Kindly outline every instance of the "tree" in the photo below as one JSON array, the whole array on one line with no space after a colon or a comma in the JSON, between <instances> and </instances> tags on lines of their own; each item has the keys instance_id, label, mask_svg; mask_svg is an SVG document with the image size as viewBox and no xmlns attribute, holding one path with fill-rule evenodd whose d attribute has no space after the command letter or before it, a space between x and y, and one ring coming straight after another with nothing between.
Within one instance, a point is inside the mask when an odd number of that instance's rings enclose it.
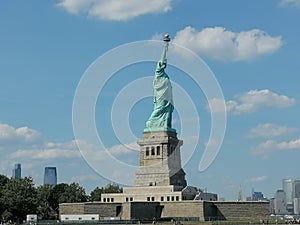
<instances>
[{"instance_id":1,"label":"tree","mask_svg":"<svg viewBox=\"0 0 300 225\"><path fill-rule=\"evenodd\" d=\"M123 191L123 189L118 186L120 185L114 184L108 184L105 188L101 187L103 188L96 187L92 192L91 190L90 197L90 201L100 201L101 199L101 194L104 193L122 193Z\"/></svg>"},{"instance_id":2,"label":"tree","mask_svg":"<svg viewBox=\"0 0 300 225\"><path fill-rule=\"evenodd\" d=\"M3 175L0 175L0 215L2 215L5 211L5 206L3 196L4 193L3 192L5 185L9 182L9 178Z\"/></svg>"},{"instance_id":3,"label":"tree","mask_svg":"<svg viewBox=\"0 0 300 225\"><path fill-rule=\"evenodd\" d=\"M46 184L38 187L37 188L37 214L43 218L44 219L56 219L56 211L52 209L51 205L50 204L50 197L53 186L48 184Z\"/></svg>"},{"instance_id":4,"label":"tree","mask_svg":"<svg viewBox=\"0 0 300 225\"><path fill-rule=\"evenodd\" d=\"M103 190L104 192L102 193L122 193L123 191L122 187L121 189L118 184L108 184Z\"/></svg>"},{"instance_id":5,"label":"tree","mask_svg":"<svg viewBox=\"0 0 300 225\"><path fill-rule=\"evenodd\" d=\"M93 191L91 191L89 200L92 201L101 201L101 195L103 192L103 188L96 187Z\"/></svg>"},{"instance_id":6,"label":"tree","mask_svg":"<svg viewBox=\"0 0 300 225\"><path fill-rule=\"evenodd\" d=\"M51 189L49 197L49 204L52 210L53 209L56 213L56 220L59 213L59 210L60 196L66 191L68 184L64 183L61 183L56 185Z\"/></svg>"},{"instance_id":7,"label":"tree","mask_svg":"<svg viewBox=\"0 0 300 225\"><path fill-rule=\"evenodd\" d=\"M82 202L86 202L87 200L87 196L86 196L84 188L83 188L77 183L71 183L70 185L63 183L62 183L53 187L50 192L49 200L49 204L52 209L56 212L56 217L58 216L59 212L59 204L62 203L69 203Z\"/></svg>"},{"instance_id":8,"label":"tree","mask_svg":"<svg viewBox=\"0 0 300 225\"><path fill-rule=\"evenodd\" d=\"M36 202L36 190L34 186L33 179L30 177L26 177L20 179L12 178L7 182L1 192L2 196L2 200L5 208L5 212L2 212L2 217L6 220L10 220L18 222L24 220L27 214L31 214L36 212L37 205Z\"/></svg>"},{"instance_id":9,"label":"tree","mask_svg":"<svg viewBox=\"0 0 300 225\"><path fill-rule=\"evenodd\" d=\"M9 178L4 175L1 175L0 173L0 189L1 187L0 191L6 184L7 182L8 184Z\"/></svg>"},{"instance_id":10,"label":"tree","mask_svg":"<svg viewBox=\"0 0 300 225\"><path fill-rule=\"evenodd\" d=\"M61 204L62 203L70 203L81 202L85 202L87 201L87 197L84 188L82 187L77 183L71 183L66 189L66 191L61 195L59 200Z\"/></svg>"},{"instance_id":11,"label":"tree","mask_svg":"<svg viewBox=\"0 0 300 225\"><path fill-rule=\"evenodd\" d=\"M11 220L15 222L20 222L25 220L27 214L37 214L44 219L58 219L59 209L59 204L63 203L87 202L88 198L84 188L77 183L73 183L69 184L63 183L54 186L50 185L43 185L36 188L31 177L27 177L19 179L13 178L9 178L0 174L0 218L4 218L6 220ZM122 189L116 184L108 184L105 188L101 187L102 188L97 187L90 193L90 201L97 201L101 200L101 193L121 193Z\"/></svg>"}]
</instances>

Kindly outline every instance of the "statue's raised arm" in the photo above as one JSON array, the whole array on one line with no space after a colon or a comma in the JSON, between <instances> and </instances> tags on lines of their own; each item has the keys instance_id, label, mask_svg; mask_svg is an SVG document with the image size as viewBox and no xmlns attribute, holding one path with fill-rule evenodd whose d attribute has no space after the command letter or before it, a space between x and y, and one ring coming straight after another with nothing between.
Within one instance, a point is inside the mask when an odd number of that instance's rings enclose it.
<instances>
[{"instance_id":1,"label":"statue's raised arm","mask_svg":"<svg viewBox=\"0 0 300 225\"><path fill-rule=\"evenodd\" d=\"M146 123L146 127L145 132L164 131L171 131L175 132L175 130L171 128L172 118L172 113L174 109L173 103L172 90L171 81L170 83L169 77L165 71L167 64L167 55L168 47L170 39L168 34L166 34L164 40L164 46L161 58L158 62L156 67L154 81L153 80L154 98L154 109L151 115Z\"/></svg>"},{"instance_id":2,"label":"statue's raised arm","mask_svg":"<svg viewBox=\"0 0 300 225\"><path fill-rule=\"evenodd\" d=\"M168 34L166 34L164 40L165 44L163 50L160 60L158 61L155 73L155 76L160 76L164 74L165 73L164 70L166 68L167 64L167 56L168 46L170 39Z\"/></svg>"}]
</instances>

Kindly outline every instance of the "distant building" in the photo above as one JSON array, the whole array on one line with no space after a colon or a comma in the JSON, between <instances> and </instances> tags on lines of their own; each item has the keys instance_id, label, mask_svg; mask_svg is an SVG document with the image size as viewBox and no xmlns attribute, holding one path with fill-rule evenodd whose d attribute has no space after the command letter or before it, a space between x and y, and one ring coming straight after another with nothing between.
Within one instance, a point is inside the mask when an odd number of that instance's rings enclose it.
<instances>
[{"instance_id":1,"label":"distant building","mask_svg":"<svg viewBox=\"0 0 300 225\"><path fill-rule=\"evenodd\" d=\"M271 214L275 214L275 209L274 204L275 198L270 198L269 203L270 208L270 212Z\"/></svg>"},{"instance_id":2,"label":"distant building","mask_svg":"<svg viewBox=\"0 0 300 225\"><path fill-rule=\"evenodd\" d=\"M274 210L272 211L276 214L285 214L287 213L286 204L286 195L284 191L282 190L277 190L274 196L273 203Z\"/></svg>"},{"instance_id":3,"label":"distant building","mask_svg":"<svg viewBox=\"0 0 300 225\"><path fill-rule=\"evenodd\" d=\"M300 198L300 179L295 179L293 183L293 198Z\"/></svg>"},{"instance_id":4,"label":"distant building","mask_svg":"<svg viewBox=\"0 0 300 225\"><path fill-rule=\"evenodd\" d=\"M240 201L244 201L243 191L240 185L240 188L238 192L238 195L237 200Z\"/></svg>"},{"instance_id":5,"label":"distant building","mask_svg":"<svg viewBox=\"0 0 300 225\"><path fill-rule=\"evenodd\" d=\"M300 214L300 198L294 198L294 214Z\"/></svg>"},{"instance_id":6,"label":"distant building","mask_svg":"<svg viewBox=\"0 0 300 225\"><path fill-rule=\"evenodd\" d=\"M263 193L261 192L253 192L252 195L252 201L259 201L266 200L264 197Z\"/></svg>"},{"instance_id":7,"label":"distant building","mask_svg":"<svg viewBox=\"0 0 300 225\"><path fill-rule=\"evenodd\" d=\"M300 179L295 179L293 183L293 202L294 210L294 214L300 214Z\"/></svg>"},{"instance_id":8,"label":"distant building","mask_svg":"<svg viewBox=\"0 0 300 225\"><path fill-rule=\"evenodd\" d=\"M283 192L284 190L285 194L286 208L288 213L292 214L294 210L293 209L293 194L294 180L292 179L283 179L282 182Z\"/></svg>"},{"instance_id":9,"label":"distant building","mask_svg":"<svg viewBox=\"0 0 300 225\"><path fill-rule=\"evenodd\" d=\"M299 203L297 199L300 199L300 179L283 179L282 181L283 191L285 192L286 198L285 196L286 203L286 207L287 213L292 214L299 214L297 213L299 210Z\"/></svg>"},{"instance_id":10,"label":"distant building","mask_svg":"<svg viewBox=\"0 0 300 225\"><path fill-rule=\"evenodd\" d=\"M15 178L21 178L21 165L22 164L18 163L14 165L14 170L13 168L12 177Z\"/></svg>"},{"instance_id":11,"label":"distant building","mask_svg":"<svg viewBox=\"0 0 300 225\"><path fill-rule=\"evenodd\" d=\"M56 167L45 167L44 180L44 184L57 185L57 174Z\"/></svg>"}]
</instances>

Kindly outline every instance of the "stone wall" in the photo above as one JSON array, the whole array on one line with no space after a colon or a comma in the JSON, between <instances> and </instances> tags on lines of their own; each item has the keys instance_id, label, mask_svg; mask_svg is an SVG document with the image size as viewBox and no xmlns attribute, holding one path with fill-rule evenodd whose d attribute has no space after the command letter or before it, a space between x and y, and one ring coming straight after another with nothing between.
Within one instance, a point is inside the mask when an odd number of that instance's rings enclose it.
<instances>
[{"instance_id":1,"label":"stone wall","mask_svg":"<svg viewBox=\"0 0 300 225\"><path fill-rule=\"evenodd\" d=\"M131 203L129 202L125 202L127 203L122 203L122 207L121 218L123 220L130 220L131 218Z\"/></svg>"},{"instance_id":2,"label":"stone wall","mask_svg":"<svg viewBox=\"0 0 300 225\"><path fill-rule=\"evenodd\" d=\"M162 207L162 211L161 218L176 218L181 217L198 218L198 220L203 221L205 220L204 215L204 202L202 201L180 201L176 202L161 202Z\"/></svg>"},{"instance_id":3,"label":"stone wall","mask_svg":"<svg viewBox=\"0 0 300 225\"><path fill-rule=\"evenodd\" d=\"M62 214L70 215L75 214L82 214L86 213L84 211L84 204L86 203L61 203L63 204L59 204L59 212L60 216Z\"/></svg>"},{"instance_id":4,"label":"stone wall","mask_svg":"<svg viewBox=\"0 0 300 225\"><path fill-rule=\"evenodd\" d=\"M86 203L85 206L85 213L90 214L99 214L100 218L103 217L120 217L121 219L122 209L122 204L118 203L107 204L103 203L99 204L100 203Z\"/></svg>"},{"instance_id":5,"label":"stone wall","mask_svg":"<svg viewBox=\"0 0 300 225\"><path fill-rule=\"evenodd\" d=\"M100 218L109 217L122 217L122 204L120 203L113 203L107 204L100 202L87 202L85 203L63 203L59 205L59 208L60 214L65 214L69 215L76 214L98 214Z\"/></svg>"},{"instance_id":6,"label":"stone wall","mask_svg":"<svg viewBox=\"0 0 300 225\"><path fill-rule=\"evenodd\" d=\"M215 206L214 202L206 201L202 201L204 202L204 206L202 207L204 207L203 212L205 220L206 221L208 221L215 220L218 210L216 204ZM225 218L223 218L219 217L220 220L225 220Z\"/></svg>"},{"instance_id":7,"label":"stone wall","mask_svg":"<svg viewBox=\"0 0 300 225\"><path fill-rule=\"evenodd\" d=\"M237 220L253 220L268 219L270 212L269 202L248 202L250 201L234 202L227 201L221 202L222 201L218 202L213 202L213 203L216 207L217 212L216 215L216 219Z\"/></svg>"},{"instance_id":8,"label":"stone wall","mask_svg":"<svg viewBox=\"0 0 300 225\"><path fill-rule=\"evenodd\" d=\"M153 220L153 218L158 219L161 217L161 212L162 207L159 202L135 202L131 203L131 217L132 219L145 220Z\"/></svg>"},{"instance_id":9,"label":"stone wall","mask_svg":"<svg viewBox=\"0 0 300 225\"><path fill-rule=\"evenodd\" d=\"M188 201L160 202L137 202L115 203L92 202L82 203L66 203L60 204L60 214L98 214L100 218L109 217L118 217L124 220L134 219L143 220L151 220L155 217L156 219L173 218L187 218L200 221L211 220L228 220L232 221L243 220L254 220L269 219L270 211L268 202L239 202L223 201L225 202L217 201L196 201L190 200Z\"/></svg>"}]
</instances>

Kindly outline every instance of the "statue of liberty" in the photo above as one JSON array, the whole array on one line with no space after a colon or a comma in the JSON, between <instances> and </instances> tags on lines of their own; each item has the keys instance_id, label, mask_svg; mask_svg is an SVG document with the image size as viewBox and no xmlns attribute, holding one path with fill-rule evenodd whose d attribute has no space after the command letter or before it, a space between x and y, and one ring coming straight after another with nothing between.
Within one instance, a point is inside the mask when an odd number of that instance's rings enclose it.
<instances>
[{"instance_id":1,"label":"statue of liberty","mask_svg":"<svg viewBox=\"0 0 300 225\"><path fill-rule=\"evenodd\" d=\"M156 67L154 81L153 80L154 98L154 109L151 115L146 123L146 129L144 129L144 132L161 131L171 131L175 132L175 129L173 129L171 124L172 120L172 113L174 109L173 103L172 88L171 83L169 77L165 71L167 64L167 60L166 55L168 48L168 46L170 39L168 34L166 34L164 39L165 45L162 54L161 58L158 62Z\"/></svg>"}]
</instances>

